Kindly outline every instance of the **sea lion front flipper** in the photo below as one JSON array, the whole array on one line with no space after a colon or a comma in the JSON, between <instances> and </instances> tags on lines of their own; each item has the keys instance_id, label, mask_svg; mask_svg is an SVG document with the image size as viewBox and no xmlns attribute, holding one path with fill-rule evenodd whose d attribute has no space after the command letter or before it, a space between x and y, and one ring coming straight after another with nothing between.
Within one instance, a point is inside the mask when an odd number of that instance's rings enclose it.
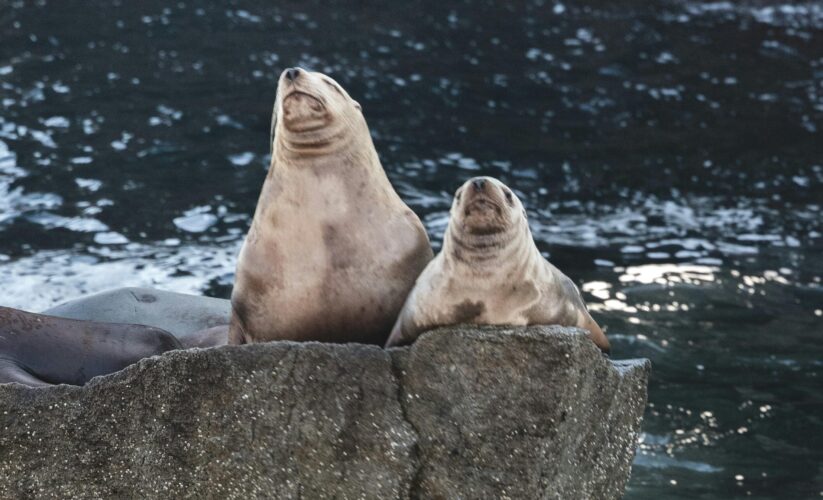
<instances>
[{"instance_id":1,"label":"sea lion front flipper","mask_svg":"<svg viewBox=\"0 0 823 500\"><path fill-rule=\"evenodd\" d=\"M566 297L577 311L577 321L575 326L588 330L590 333L590 337L595 344L605 353L610 353L610 344L603 331L595 320L591 316L579 290L572 280L564 275L562 282L563 287L566 293Z\"/></svg>"},{"instance_id":2,"label":"sea lion front flipper","mask_svg":"<svg viewBox=\"0 0 823 500\"><path fill-rule=\"evenodd\" d=\"M605 334L598 324L590 315L587 311L582 311L580 315L581 319L577 326L585 329L590 332L590 337L595 344L606 354L610 354L610 344Z\"/></svg>"},{"instance_id":3,"label":"sea lion front flipper","mask_svg":"<svg viewBox=\"0 0 823 500\"><path fill-rule=\"evenodd\" d=\"M398 317L386 343L384 348L387 348L399 345L402 337L401 323L401 319L402 318Z\"/></svg>"},{"instance_id":4,"label":"sea lion front flipper","mask_svg":"<svg viewBox=\"0 0 823 500\"><path fill-rule=\"evenodd\" d=\"M247 343L246 339L245 328L238 312L237 307L233 301L233 304L230 323L227 334L227 345L242 345Z\"/></svg>"},{"instance_id":5,"label":"sea lion front flipper","mask_svg":"<svg viewBox=\"0 0 823 500\"><path fill-rule=\"evenodd\" d=\"M407 313L408 303L401 311L389 336L384 348L397 347L410 344L414 342L419 334L418 332L411 332L413 325L409 325L409 314Z\"/></svg>"},{"instance_id":6,"label":"sea lion front flipper","mask_svg":"<svg viewBox=\"0 0 823 500\"><path fill-rule=\"evenodd\" d=\"M40 379L31 374L18 364L10 360L0 358L0 385L10 383L17 383L31 387L46 387L54 385Z\"/></svg>"}]
</instances>

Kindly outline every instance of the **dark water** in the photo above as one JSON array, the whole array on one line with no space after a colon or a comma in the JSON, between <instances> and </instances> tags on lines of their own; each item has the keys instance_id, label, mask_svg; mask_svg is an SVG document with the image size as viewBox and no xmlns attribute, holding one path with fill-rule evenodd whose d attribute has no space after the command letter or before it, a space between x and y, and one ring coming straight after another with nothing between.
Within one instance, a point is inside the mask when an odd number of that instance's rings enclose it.
<instances>
[{"instance_id":1,"label":"dark water","mask_svg":"<svg viewBox=\"0 0 823 500\"><path fill-rule=\"evenodd\" d=\"M122 285L143 285L223 296L229 295L235 255L249 223L268 162L268 127L276 80L282 69L295 64L331 74L361 102L388 174L405 200L421 215L438 247L452 193L464 179L483 172L500 178L516 189L528 207L535 236L550 259L580 284L598 320L607 327L617 357L650 357L654 366L649 407L627 498L817 498L823 494L823 274L821 206L823 199L823 9L822 3L632 1L579 4L544 2L361 2L357 8L334 2L229 2L200 7L191 2L0 1L0 304L38 310L81 294Z\"/></svg>"}]
</instances>

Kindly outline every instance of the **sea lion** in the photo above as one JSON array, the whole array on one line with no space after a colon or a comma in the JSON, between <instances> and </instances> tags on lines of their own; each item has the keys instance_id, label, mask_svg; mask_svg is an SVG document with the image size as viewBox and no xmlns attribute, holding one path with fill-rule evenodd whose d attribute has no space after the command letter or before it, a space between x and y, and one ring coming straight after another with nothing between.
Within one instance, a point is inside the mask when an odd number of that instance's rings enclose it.
<instances>
[{"instance_id":1,"label":"sea lion","mask_svg":"<svg viewBox=\"0 0 823 500\"><path fill-rule=\"evenodd\" d=\"M118 371L144 358L183 347L175 337L166 331L141 325L114 324L74 320L32 313L0 306L0 384L14 382L33 387L61 384L83 385L93 377Z\"/></svg>"},{"instance_id":2,"label":"sea lion","mask_svg":"<svg viewBox=\"0 0 823 500\"><path fill-rule=\"evenodd\" d=\"M557 324L567 326L576 326L589 330L591 338L602 351L609 352L609 341L589 313L575 284L540 254L531 235L525 210L519 198L503 183L491 177L475 177L463 184L455 194L441 252L429 264L418 279L397 320L386 347L412 343L422 332L436 327L464 323L476 324L513 325Z\"/></svg>"},{"instance_id":3,"label":"sea lion","mask_svg":"<svg viewBox=\"0 0 823 500\"><path fill-rule=\"evenodd\" d=\"M280 76L272 121L272 159L249 231L239 255L233 292L229 343L236 344L277 340L384 343L414 281L433 255L422 222L394 191L381 165L359 104L336 82L324 74L291 67Z\"/></svg>"},{"instance_id":4,"label":"sea lion","mask_svg":"<svg viewBox=\"0 0 823 500\"><path fill-rule=\"evenodd\" d=\"M230 301L222 299L178 293L148 288L134 287L127 287L102 292L70 301L53 307L42 312L42 314L79 320L146 325L167 331L175 336L184 348L217 346L226 344L231 310Z\"/></svg>"}]
</instances>

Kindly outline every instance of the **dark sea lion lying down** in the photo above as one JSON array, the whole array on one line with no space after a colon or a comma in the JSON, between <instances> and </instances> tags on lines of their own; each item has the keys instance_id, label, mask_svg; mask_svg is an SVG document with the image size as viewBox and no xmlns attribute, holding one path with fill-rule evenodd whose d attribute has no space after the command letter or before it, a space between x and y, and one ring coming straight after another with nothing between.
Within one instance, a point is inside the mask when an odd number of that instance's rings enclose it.
<instances>
[{"instance_id":1,"label":"dark sea lion lying down","mask_svg":"<svg viewBox=\"0 0 823 500\"><path fill-rule=\"evenodd\" d=\"M13 382L36 387L63 383L82 386L93 377L118 371L144 358L182 347L181 343L169 332L149 326L81 321L32 313L0 306L0 384Z\"/></svg>"},{"instance_id":2,"label":"dark sea lion lying down","mask_svg":"<svg viewBox=\"0 0 823 500\"><path fill-rule=\"evenodd\" d=\"M228 300L142 288L129 287L103 292L64 303L37 314L0 306L0 384L14 382L32 386L44 386L62 384L83 385L93 377L116 372L141 359L176 349L226 345L231 306Z\"/></svg>"}]
</instances>

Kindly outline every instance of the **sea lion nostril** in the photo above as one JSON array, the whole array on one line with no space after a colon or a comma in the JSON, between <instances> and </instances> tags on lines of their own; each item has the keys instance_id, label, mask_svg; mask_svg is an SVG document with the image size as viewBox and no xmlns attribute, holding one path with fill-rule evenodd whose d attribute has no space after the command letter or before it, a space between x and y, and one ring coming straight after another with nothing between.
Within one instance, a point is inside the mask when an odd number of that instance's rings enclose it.
<instances>
[{"instance_id":1,"label":"sea lion nostril","mask_svg":"<svg viewBox=\"0 0 823 500\"><path fill-rule=\"evenodd\" d=\"M288 80L293 81L298 77L300 73L300 69L298 68L289 68L288 70L287 68L285 75Z\"/></svg>"},{"instance_id":2,"label":"sea lion nostril","mask_svg":"<svg viewBox=\"0 0 823 500\"><path fill-rule=\"evenodd\" d=\"M484 179L476 179L472 181L473 188L477 191L481 191L484 189L486 182Z\"/></svg>"}]
</instances>

